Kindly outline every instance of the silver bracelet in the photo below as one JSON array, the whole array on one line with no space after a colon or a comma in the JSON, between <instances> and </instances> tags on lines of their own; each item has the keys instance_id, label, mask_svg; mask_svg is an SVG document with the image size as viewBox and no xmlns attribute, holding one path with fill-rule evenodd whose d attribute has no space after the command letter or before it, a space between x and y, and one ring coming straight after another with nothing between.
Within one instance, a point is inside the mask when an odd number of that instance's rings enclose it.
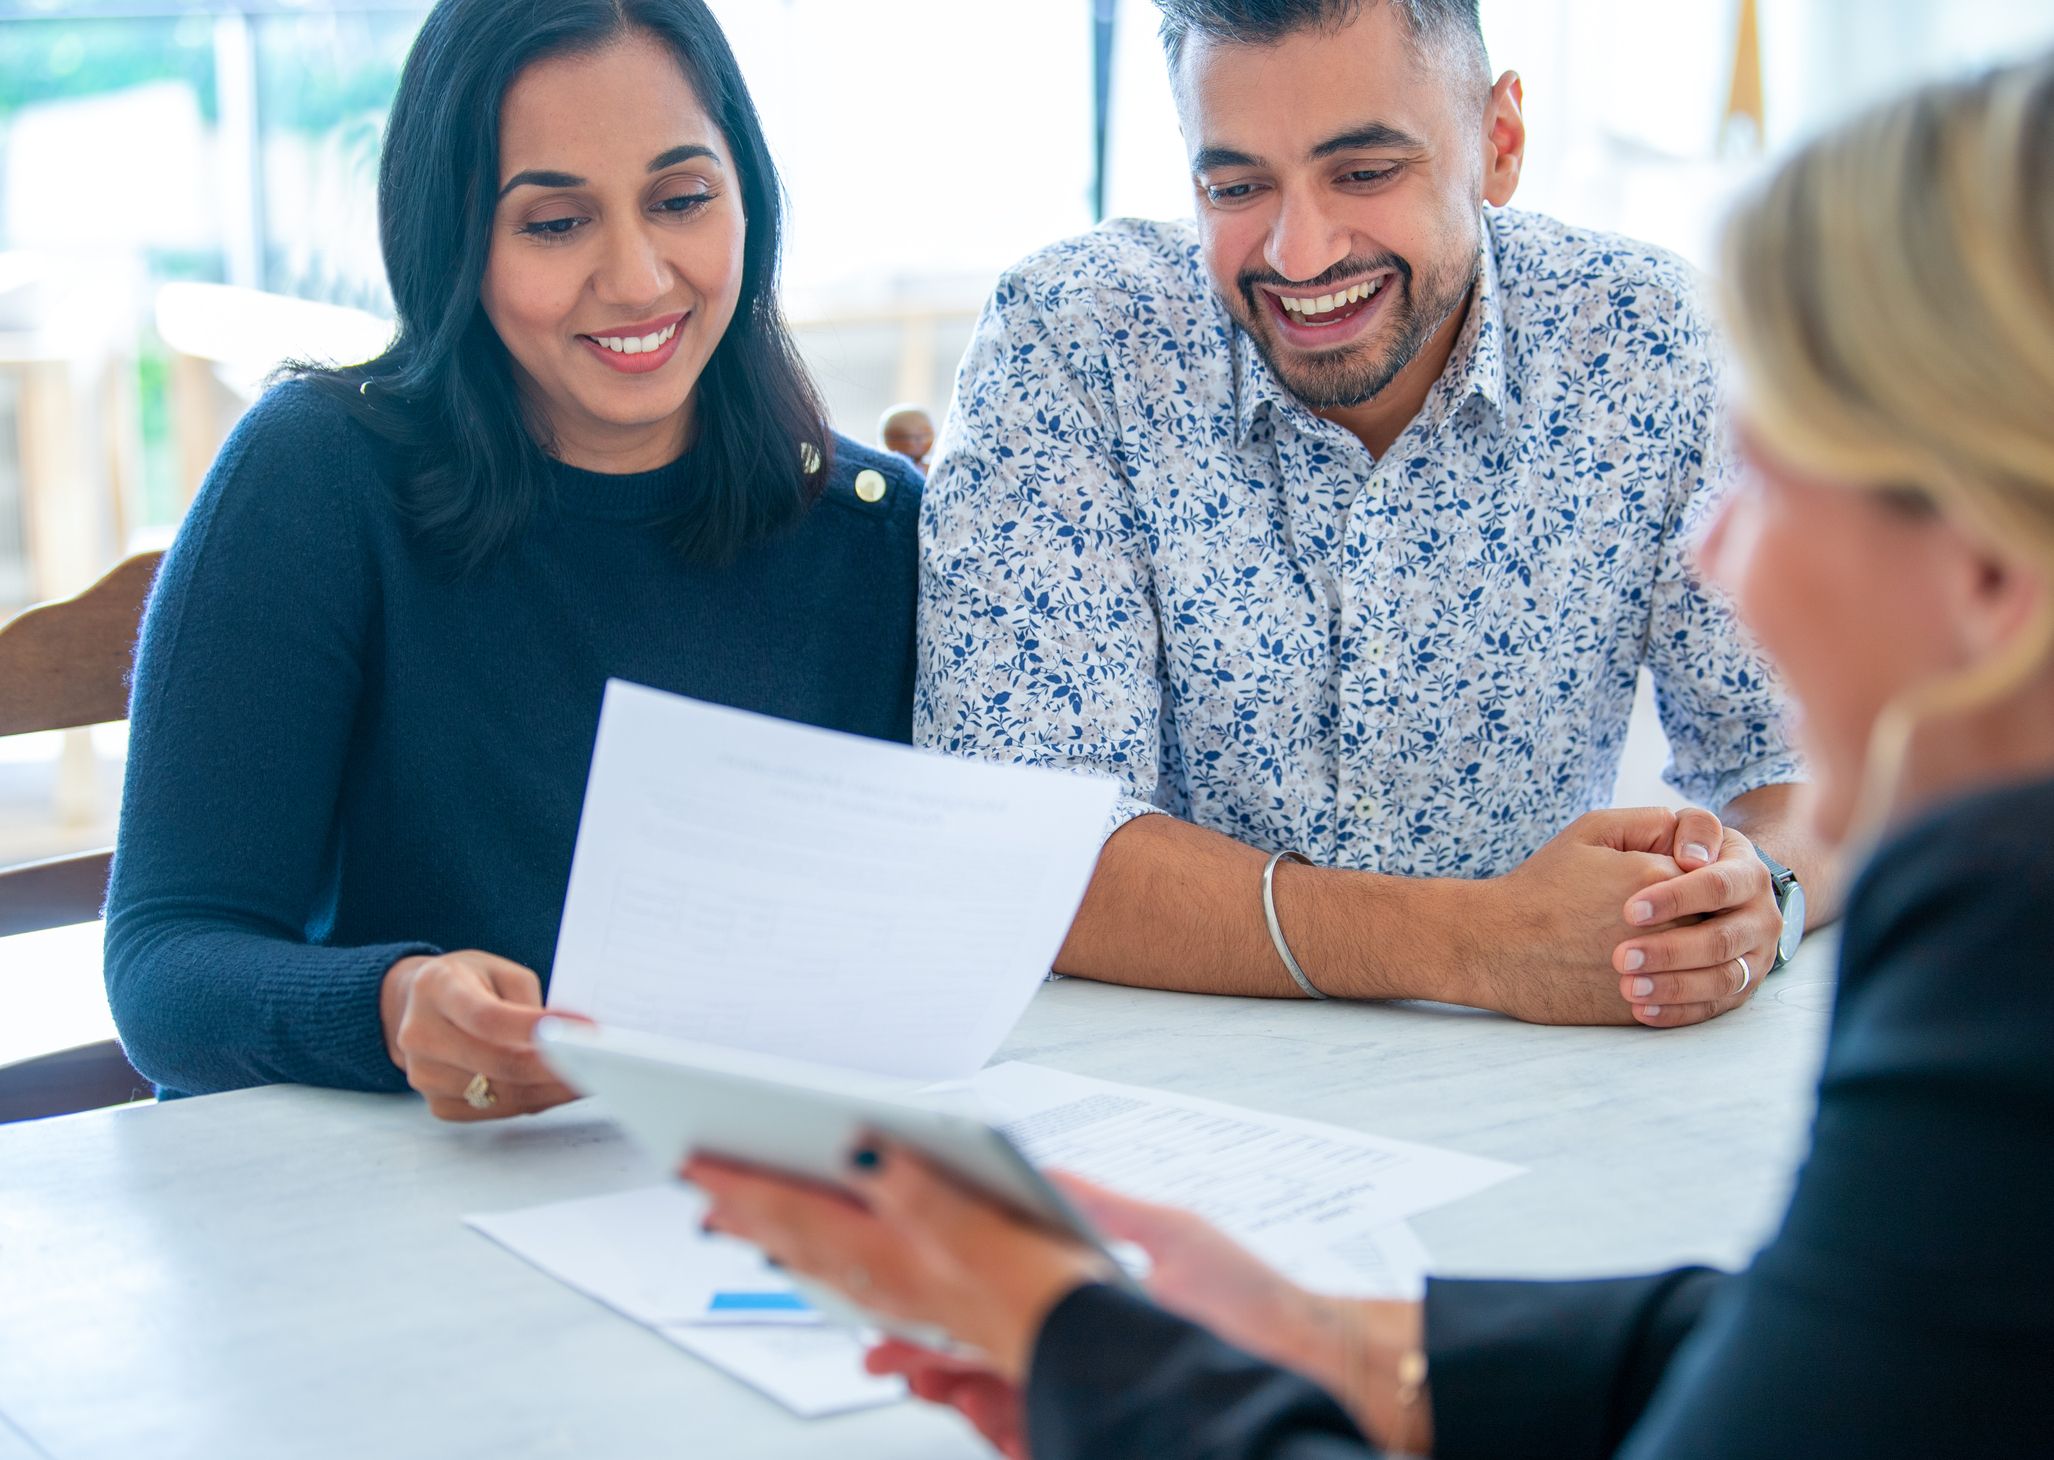
<instances>
[{"instance_id":1,"label":"silver bracelet","mask_svg":"<svg viewBox=\"0 0 2054 1460\"><path fill-rule=\"evenodd\" d=\"M1281 861L1290 860L1311 867L1315 865L1309 858L1295 851L1285 850L1273 854L1266 863L1262 876L1262 896L1265 918L1274 947L1285 968L1300 990L1310 999L1327 1000L1328 996L1315 987L1303 971L1289 948L1280 925L1275 903L1273 883L1275 870Z\"/></svg>"}]
</instances>

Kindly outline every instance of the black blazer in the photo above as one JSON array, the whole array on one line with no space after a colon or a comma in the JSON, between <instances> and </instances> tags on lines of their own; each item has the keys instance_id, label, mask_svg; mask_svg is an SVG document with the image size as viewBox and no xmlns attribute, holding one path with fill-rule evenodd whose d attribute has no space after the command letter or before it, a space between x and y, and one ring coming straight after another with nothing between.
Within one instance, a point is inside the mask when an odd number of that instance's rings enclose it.
<instances>
[{"instance_id":1,"label":"black blazer","mask_svg":"<svg viewBox=\"0 0 2054 1460\"><path fill-rule=\"evenodd\" d=\"M1740 1275L1693 1269L1634 1279L1560 1283L1432 1281L1427 1291L1426 1330L1437 1455L1449 1459L1812 1460L2054 1454L2054 781L1964 798L1898 835L1865 872L1851 898L1812 1142L1780 1230ZM1371 1453L1342 1410L1321 1391L1141 1302L1100 1287L1075 1292L1054 1309L1037 1343L1027 1393L1029 1439L1036 1459L1206 1456L1317 1460Z\"/></svg>"}]
</instances>

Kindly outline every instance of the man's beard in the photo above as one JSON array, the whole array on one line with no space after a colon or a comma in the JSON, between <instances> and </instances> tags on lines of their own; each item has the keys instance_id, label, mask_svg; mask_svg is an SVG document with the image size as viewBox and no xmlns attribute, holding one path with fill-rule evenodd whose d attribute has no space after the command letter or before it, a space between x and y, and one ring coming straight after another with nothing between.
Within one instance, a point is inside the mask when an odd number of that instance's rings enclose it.
<instances>
[{"instance_id":1,"label":"man's beard","mask_svg":"<svg viewBox=\"0 0 2054 1460\"><path fill-rule=\"evenodd\" d=\"M1414 360L1439 329L1466 301L1480 270L1480 254L1472 252L1443 278L1418 279L1410 263L1395 255L1344 260L1314 280L1298 283L1259 271L1244 272L1237 280L1246 312L1243 324L1265 363L1290 392L1315 412L1359 406L1379 395ZM1378 327L1389 343L1379 345L1374 339L1308 355L1294 351L1291 363L1285 362L1268 304L1257 296L1256 284L1312 293L1331 283L1360 278L1383 270L1395 270L1395 277L1381 292L1398 291L1383 307L1391 316Z\"/></svg>"}]
</instances>

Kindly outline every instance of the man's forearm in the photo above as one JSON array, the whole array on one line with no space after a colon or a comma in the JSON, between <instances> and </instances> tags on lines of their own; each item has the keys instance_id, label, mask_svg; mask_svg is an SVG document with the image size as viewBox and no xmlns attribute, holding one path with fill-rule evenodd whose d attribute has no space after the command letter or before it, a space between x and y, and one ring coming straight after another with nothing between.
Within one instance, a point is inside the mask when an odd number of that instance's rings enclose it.
<instances>
[{"instance_id":1,"label":"man's forearm","mask_svg":"<svg viewBox=\"0 0 2054 1460\"><path fill-rule=\"evenodd\" d=\"M1804 787L1792 784L1778 784L1760 788L1735 798L1720 814L1720 819L1795 873L1805 893L1807 928L1822 927L1839 917L1844 892L1838 859L1827 845L1812 832L1799 802Z\"/></svg>"},{"instance_id":2,"label":"man's forearm","mask_svg":"<svg viewBox=\"0 0 2054 1460\"><path fill-rule=\"evenodd\" d=\"M1273 946L1262 910L1261 875L1267 854L1219 834L1159 813L1133 819L1108 839L1076 919L1054 965L1058 972L1128 985L1216 994L1302 998ZM1336 998L1424 998L1478 1002L1468 984L1478 951L1462 946L1471 921L1455 911L1476 897L1478 884L1438 879L1413 879L1285 863L1273 880L1279 920L1296 960L1317 988Z\"/></svg>"}]
</instances>

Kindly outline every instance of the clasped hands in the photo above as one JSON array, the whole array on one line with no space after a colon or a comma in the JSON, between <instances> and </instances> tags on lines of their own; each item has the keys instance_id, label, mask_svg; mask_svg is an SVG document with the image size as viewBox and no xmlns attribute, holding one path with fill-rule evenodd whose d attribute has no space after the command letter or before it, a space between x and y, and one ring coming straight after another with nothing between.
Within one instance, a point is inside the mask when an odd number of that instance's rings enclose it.
<instances>
[{"instance_id":1,"label":"clasped hands","mask_svg":"<svg viewBox=\"0 0 2054 1460\"><path fill-rule=\"evenodd\" d=\"M1534 1022L1557 1024L1639 1024L1663 1028L1699 1023L1729 1011L1753 996L1775 959L1782 923L1771 880L1748 839L1707 810L1646 808L1593 812L1572 823L1518 868L1475 889L1485 895L1462 955L1472 961L1479 984L1473 1002ZM1608 965L1614 979L1591 976Z\"/></svg>"}]
</instances>

